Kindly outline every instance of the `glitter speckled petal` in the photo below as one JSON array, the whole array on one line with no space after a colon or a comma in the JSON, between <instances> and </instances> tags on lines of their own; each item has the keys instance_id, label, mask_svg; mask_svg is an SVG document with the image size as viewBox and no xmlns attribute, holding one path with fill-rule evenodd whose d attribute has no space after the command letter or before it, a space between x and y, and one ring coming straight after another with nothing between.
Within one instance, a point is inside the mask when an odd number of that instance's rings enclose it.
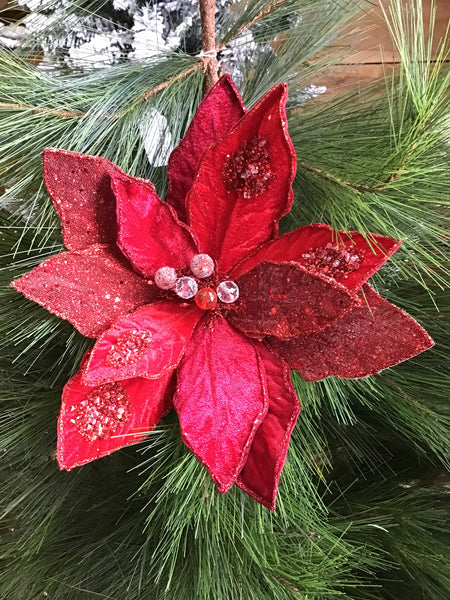
<instances>
[{"instance_id":1,"label":"glitter speckled petal","mask_svg":"<svg viewBox=\"0 0 450 600\"><path fill-rule=\"evenodd\" d=\"M298 370L305 380L314 381L330 376L345 378L358 378L376 374L380 371L410 358L432 347L434 342L423 328L409 315L377 294L367 283L360 293L363 303L359 306L354 308L325 330L314 334L301 336L285 341L272 338L270 342L273 348L287 361L291 368Z\"/></svg>"},{"instance_id":2,"label":"glitter speckled petal","mask_svg":"<svg viewBox=\"0 0 450 600\"><path fill-rule=\"evenodd\" d=\"M101 157L94 157L72 152L48 148L44 152L43 157L45 182L61 221L64 243L69 250L83 250L94 244L115 244L117 231L115 212L115 199L110 183L110 176L113 172L120 173L120 169L109 161Z\"/></svg>"},{"instance_id":3,"label":"glitter speckled petal","mask_svg":"<svg viewBox=\"0 0 450 600\"><path fill-rule=\"evenodd\" d=\"M132 271L124 257L106 246L93 246L80 252L67 252L51 257L20 278L12 282L11 286L31 300L40 304L56 315L71 322L86 337L97 337L108 328L116 319L141 305L155 302L161 291L154 285L150 284Z\"/></svg>"},{"instance_id":4,"label":"glitter speckled petal","mask_svg":"<svg viewBox=\"0 0 450 600\"><path fill-rule=\"evenodd\" d=\"M82 383L80 371L66 385L63 393L61 410L58 423L58 446L57 455L60 468L68 470L112 453L120 448L142 441L171 407L172 374L167 374L156 380L138 379L131 379L115 384L106 384L106 386L87 386ZM116 417L122 415L121 409L127 410L127 417L115 420L114 431L103 429L104 434L107 430L108 435L93 435L94 428L98 433L99 427L103 423L102 418L108 411L115 412ZM94 401L92 409L87 415L86 411ZM117 407L113 404L118 401Z\"/></svg>"},{"instance_id":5,"label":"glitter speckled petal","mask_svg":"<svg viewBox=\"0 0 450 600\"><path fill-rule=\"evenodd\" d=\"M318 274L311 274L302 266L295 263L262 263L237 279L240 292L240 297L235 311L230 312L229 319L232 324L248 335L261 339L267 335L272 335L283 339L287 339L298 335L321 330L340 318L358 302L345 287L333 280Z\"/></svg>"}]
</instances>

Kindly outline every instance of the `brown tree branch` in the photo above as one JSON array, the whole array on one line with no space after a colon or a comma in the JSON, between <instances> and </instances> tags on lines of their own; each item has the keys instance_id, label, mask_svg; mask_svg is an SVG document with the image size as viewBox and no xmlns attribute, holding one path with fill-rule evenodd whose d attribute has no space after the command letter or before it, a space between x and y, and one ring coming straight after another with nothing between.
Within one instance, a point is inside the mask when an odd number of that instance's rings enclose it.
<instances>
[{"instance_id":1,"label":"brown tree branch","mask_svg":"<svg viewBox=\"0 0 450 600\"><path fill-rule=\"evenodd\" d=\"M401 177L401 173L392 174L387 181L381 183L374 186L368 186L366 185L353 183L339 178L334 175L313 166L301 160L297 163L306 170L316 174L327 180L340 185L349 187L361 193L373 192L384 189L392 182Z\"/></svg>"},{"instance_id":2,"label":"brown tree branch","mask_svg":"<svg viewBox=\"0 0 450 600\"><path fill-rule=\"evenodd\" d=\"M203 64L204 80L203 92L206 94L218 80L218 69L215 36L215 0L199 0L202 34L202 54L200 58Z\"/></svg>"},{"instance_id":3,"label":"brown tree branch","mask_svg":"<svg viewBox=\"0 0 450 600\"><path fill-rule=\"evenodd\" d=\"M148 101L148 99L155 95L167 87L171 84L177 81L186 77L192 73L198 70L202 67L202 63L197 63L188 68L181 72L179 74L168 79L142 94L137 100L142 99L142 101Z\"/></svg>"},{"instance_id":4,"label":"brown tree branch","mask_svg":"<svg viewBox=\"0 0 450 600\"><path fill-rule=\"evenodd\" d=\"M222 50L226 45L241 35L245 31L250 28L255 24L261 19L268 14L275 8L284 4L285 0L274 0L271 2L255 16L252 20L245 24L241 26L233 36L227 40L217 48L218 52Z\"/></svg>"},{"instance_id":5,"label":"brown tree branch","mask_svg":"<svg viewBox=\"0 0 450 600\"><path fill-rule=\"evenodd\" d=\"M33 114L50 115L65 119L68 118L80 118L86 114L80 111L74 112L68 110L58 109L54 109L46 106L40 107L33 107L28 105L11 103L0 102L0 109L19 111L28 111Z\"/></svg>"},{"instance_id":6,"label":"brown tree branch","mask_svg":"<svg viewBox=\"0 0 450 600\"><path fill-rule=\"evenodd\" d=\"M298 164L306 170L313 173L317 174L323 178L334 183L345 186L350 187L360 192L367 192L373 189L368 186L356 184L343 180L342 180L335 176L322 170L312 166L307 163L303 161L298 161Z\"/></svg>"}]
</instances>

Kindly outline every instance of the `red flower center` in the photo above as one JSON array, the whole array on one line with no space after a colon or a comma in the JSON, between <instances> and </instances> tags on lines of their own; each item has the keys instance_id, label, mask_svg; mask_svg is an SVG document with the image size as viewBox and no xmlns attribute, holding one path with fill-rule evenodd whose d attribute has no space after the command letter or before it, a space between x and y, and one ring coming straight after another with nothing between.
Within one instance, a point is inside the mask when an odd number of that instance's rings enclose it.
<instances>
[{"instance_id":1,"label":"red flower center","mask_svg":"<svg viewBox=\"0 0 450 600\"><path fill-rule=\"evenodd\" d=\"M161 289L167 291L172 290L181 300L189 300L194 299L198 307L203 310L214 310L219 313L229 305L234 303L239 297L239 288L234 281L221 279L214 270L215 264L212 258L206 254L197 254L191 259L190 270L184 268L178 273L174 268L166 266L160 268L155 272L154 283ZM127 344L125 351L129 350ZM121 366L117 364L112 366Z\"/></svg>"}]
</instances>

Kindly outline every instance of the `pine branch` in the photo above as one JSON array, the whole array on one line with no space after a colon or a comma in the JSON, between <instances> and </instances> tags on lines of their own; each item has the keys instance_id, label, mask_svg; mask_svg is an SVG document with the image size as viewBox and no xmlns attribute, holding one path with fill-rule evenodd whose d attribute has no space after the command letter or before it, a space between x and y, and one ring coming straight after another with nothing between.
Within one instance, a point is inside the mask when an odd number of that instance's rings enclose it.
<instances>
[{"instance_id":1,"label":"pine branch","mask_svg":"<svg viewBox=\"0 0 450 600\"><path fill-rule=\"evenodd\" d=\"M169 78L141 94L137 98L131 102L131 106L135 106L141 102L145 102L174 83L187 77L194 72L200 69L204 71L207 81L206 90L210 88L217 79L217 60L216 56L199 56L197 63L185 69L176 75ZM254 17L247 23L241 25L235 33L221 43L217 44L211 41L214 37L214 33L211 33L212 25L208 21L207 32L203 53L210 53L215 50L216 54L223 50L226 46L237 38L250 28L272 13L275 9L283 5L286 0L276 0L265 7ZM70 111L62 109L56 109L46 106L40 107L36 107L14 103L0 102L0 109L31 112L33 114L50 115L60 118L81 119L87 115L89 111ZM129 109L126 109L122 112L106 115L102 115L102 118L113 119L119 118ZM211 12L211 8L209 5L205 10L207 22ZM214 6L214 0L208 0L211 5Z\"/></svg>"}]
</instances>

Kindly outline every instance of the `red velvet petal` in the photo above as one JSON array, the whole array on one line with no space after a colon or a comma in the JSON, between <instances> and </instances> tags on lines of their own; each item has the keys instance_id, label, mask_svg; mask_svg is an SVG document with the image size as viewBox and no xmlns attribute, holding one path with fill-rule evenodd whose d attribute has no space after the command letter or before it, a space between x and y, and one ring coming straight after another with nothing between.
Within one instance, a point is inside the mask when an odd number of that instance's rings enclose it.
<instances>
[{"instance_id":1,"label":"red velvet petal","mask_svg":"<svg viewBox=\"0 0 450 600\"><path fill-rule=\"evenodd\" d=\"M172 406L171 385L172 373L168 373L156 380L138 379L131 379L114 384L107 384L103 386L89 386L82 384L80 371L66 385L63 393L61 410L58 423L58 443L57 456L60 469L69 470L107 455L123 447L142 441ZM91 421L86 416L82 403L86 402L88 407L92 406L93 398L100 398L102 402L109 393L108 400L114 402L115 396L119 398L125 411L125 422L114 421L113 426L105 434L104 438L89 437ZM110 415L103 413L103 420Z\"/></svg>"},{"instance_id":2,"label":"red velvet petal","mask_svg":"<svg viewBox=\"0 0 450 600\"><path fill-rule=\"evenodd\" d=\"M368 278L372 276L401 245L401 240L374 234L368 234L368 240L358 232L352 231L348 232L336 230L325 224L319 223L301 227L265 244L243 260L232 272L231 276L236 277L264 261L276 262L281 261L294 261L310 269L311 259L307 258L311 249L319 249L331 244L339 249L349 249L357 254L361 262L356 270L348 272L345 276L340 276L333 273L333 265L319 272L334 278L345 287L355 292L359 289Z\"/></svg>"},{"instance_id":3,"label":"red velvet petal","mask_svg":"<svg viewBox=\"0 0 450 600\"><path fill-rule=\"evenodd\" d=\"M110 184L110 174L121 172L119 168L106 159L99 157L94 157L72 152L48 148L44 150L43 161L45 182L62 223L63 237L66 247L70 250L82 250L94 244L115 244L117 231L115 208L115 199Z\"/></svg>"},{"instance_id":4,"label":"red velvet petal","mask_svg":"<svg viewBox=\"0 0 450 600\"><path fill-rule=\"evenodd\" d=\"M309 273L304 267L295 263L261 263L236 280L240 291L240 299L235 311L229 313L230 322L248 335L262 339L265 335L272 335L284 339L292 338L300 334L311 333L325 328L348 311L358 300L351 296L347 289L335 281L326 277Z\"/></svg>"},{"instance_id":5,"label":"red velvet petal","mask_svg":"<svg viewBox=\"0 0 450 600\"><path fill-rule=\"evenodd\" d=\"M264 367L252 343L229 325L225 319L218 317L211 326L206 320L200 322L187 347L178 371L178 384L173 403L179 415L181 432L185 443L201 462L205 464L220 492L225 493L234 483L247 458L253 438L267 411L267 394Z\"/></svg>"},{"instance_id":6,"label":"red velvet petal","mask_svg":"<svg viewBox=\"0 0 450 600\"><path fill-rule=\"evenodd\" d=\"M112 175L111 184L117 199L118 245L136 269L146 277L153 277L156 271L161 267L168 266L177 269L181 269L189 265L191 258L197 253L196 244L188 227L177 218L174 209L159 199L153 186L150 182L123 174Z\"/></svg>"},{"instance_id":7,"label":"red velvet petal","mask_svg":"<svg viewBox=\"0 0 450 600\"><path fill-rule=\"evenodd\" d=\"M262 344L255 346L263 361L266 373L269 399L269 406L267 415L255 434L247 460L237 480L237 485L253 498L271 510L275 510L279 479L284 465L288 449L290 437L300 412L300 402L290 380L290 370L287 364L275 353Z\"/></svg>"},{"instance_id":8,"label":"red velvet petal","mask_svg":"<svg viewBox=\"0 0 450 600\"><path fill-rule=\"evenodd\" d=\"M133 313L124 316L99 338L93 348L89 359L83 371L83 379L85 383L91 385L137 377L158 378L164 373L174 369L181 358L185 346L191 335L193 329L203 313L195 304L182 303L175 301L164 301L159 303L143 306Z\"/></svg>"},{"instance_id":9,"label":"red velvet petal","mask_svg":"<svg viewBox=\"0 0 450 600\"><path fill-rule=\"evenodd\" d=\"M285 109L288 88L281 83L268 92L239 122L229 135L205 153L195 181L187 200L188 220L200 240L201 251L207 253L217 260L220 273L225 274L244 256L278 232L278 220L289 211L293 202L292 184L296 168L295 152L287 132ZM234 163L239 160L239 153L246 153L245 148L262 143L270 156L262 160L242 159L242 163L250 174L246 182L260 186L257 192L253 190L245 192L239 188L242 178L232 179L239 170Z\"/></svg>"},{"instance_id":10,"label":"red velvet petal","mask_svg":"<svg viewBox=\"0 0 450 600\"><path fill-rule=\"evenodd\" d=\"M364 303L348 312L339 320L323 331L307 336L299 336L287 341L272 339L271 344L293 369L297 369L305 380L314 381L330 376L345 378L359 378L375 374L384 369L395 365L416 355L433 346L434 342L423 328L405 312L378 295L367 283L359 294L364 298Z\"/></svg>"},{"instance_id":11,"label":"red velvet petal","mask_svg":"<svg viewBox=\"0 0 450 600\"><path fill-rule=\"evenodd\" d=\"M97 337L110 326L117 318L141 305L153 302L161 292L154 284L148 283L134 272L130 268L121 254L105 246L93 246L85 250L61 253L50 258L22 277L12 282L11 286L31 300L40 304L56 315L71 322L86 337Z\"/></svg>"},{"instance_id":12,"label":"red velvet petal","mask_svg":"<svg viewBox=\"0 0 450 600\"><path fill-rule=\"evenodd\" d=\"M240 94L231 77L225 73L204 98L200 104L184 138L171 154L168 165L169 188L166 201L176 209L180 219L186 220L186 211L185 200L188 192L192 186L197 169L203 154L207 149L225 136L243 115L245 110Z\"/></svg>"}]
</instances>

